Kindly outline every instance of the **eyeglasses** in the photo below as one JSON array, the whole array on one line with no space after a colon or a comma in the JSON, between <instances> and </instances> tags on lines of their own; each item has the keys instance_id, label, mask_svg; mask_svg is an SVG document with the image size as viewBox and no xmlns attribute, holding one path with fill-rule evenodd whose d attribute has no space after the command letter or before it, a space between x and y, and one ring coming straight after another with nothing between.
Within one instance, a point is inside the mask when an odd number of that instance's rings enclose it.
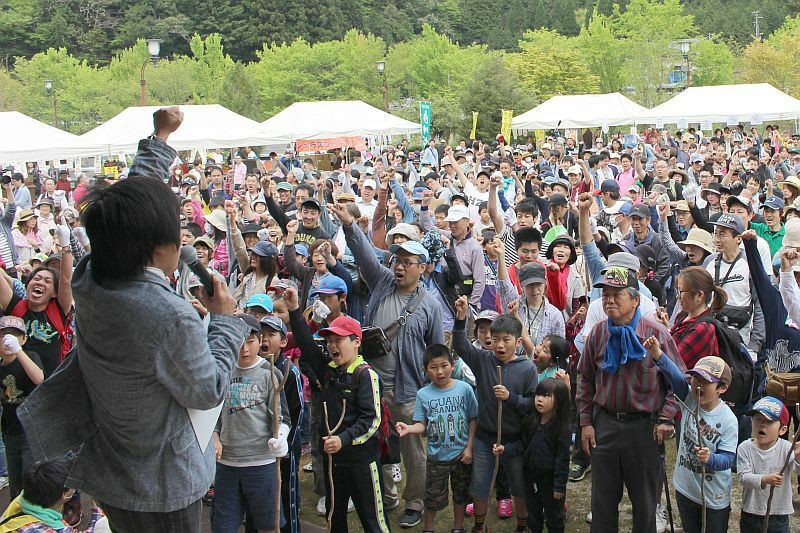
<instances>
[{"instance_id":1,"label":"eyeglasses","mask_svg":"<svg viewBox=\"0 0 800 533\"><path fill-rule=\"evenodd\" d=\"M408 259L399 259L395 257L391 262L392 267L396 267L402 265L406 269L414 265L419 265L423 263L417 261L412 261Z\"/></svg>"}]
</instances>

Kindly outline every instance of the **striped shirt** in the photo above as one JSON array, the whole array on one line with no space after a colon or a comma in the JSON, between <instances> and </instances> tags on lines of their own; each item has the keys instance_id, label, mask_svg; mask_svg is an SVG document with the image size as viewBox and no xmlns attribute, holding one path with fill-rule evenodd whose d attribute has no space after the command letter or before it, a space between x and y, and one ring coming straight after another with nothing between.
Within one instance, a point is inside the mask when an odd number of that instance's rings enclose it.
<instances>
[{"instance_id":1,"label":"striped shirt","mask_svg":"<svg viewBox=\"0 0 800 533\"><path fill-rule=\"evenodd\" d=\"M584 351L578 363L578 380L576 392L576 400L581 427L593 425L593 411L595 407L617 412L634 413L652 413L661 418L673 419L678 410L674 399L669 393L669 385L665 377L660 374L649 354L639 361L633 361L619 367L614 375L601 370L609 334L606 320L595 325L586 341ZM662 325L642 316L636 328L637 337L642 341L654 335L659 342L663 354L671 359L681 371L686 370L675 343L670 334Z\"/></svg>"}]
</instances>

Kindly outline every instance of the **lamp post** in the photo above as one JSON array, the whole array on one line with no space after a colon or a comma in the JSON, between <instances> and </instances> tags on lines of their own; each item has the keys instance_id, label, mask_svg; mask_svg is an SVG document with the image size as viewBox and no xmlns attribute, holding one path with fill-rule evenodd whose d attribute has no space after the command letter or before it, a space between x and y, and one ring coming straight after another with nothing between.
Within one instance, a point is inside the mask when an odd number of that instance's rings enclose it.
<instances>
[{"instance_id":1,"label":"lamp post","mask_svg":"<svg viewBox=\"0 0 800 533\"><path fill-rule=\"evenodd\" d=\"M680 40L679 45L680 51L686 64L686 86L687 88L691 86L691 73L689 59L690 40L686 39L687 40Z\"/></svg>"},{"instance_id":2,"label":"lamp post","mask_svg":"<svg viewBox=\"0 0 800 533\"><path fill-rule=\"evenodd\" d=\"M160 43L164 41L158 39L148 39L146 40L149 56L149 58L143 62L141 69L140 80L140 106L146 106L146 82L144 74L146 65L150 62L155 66L159 59L160 47Z\"/></svg>"},{"instance_id":3,"label":"lamp post","mask_svg":"<svg viewBox=\"0 0 800 533\"><path fill-rule=\"evenodd\" d=\"M378 74L382 77L383 84L382 88L384 97L384 108L385 112L388 112L388 90L385 73L385 61L377 61L376 66Z\"/></svg>"},{"instance_id":4,"label":"lamp post","mask_svg":"<svg viewBox=\"0 0 800 533\"><path fill-rule=\"evenodd\" d=\"M47 96L52 96L53 102L53 110L54 118L53 123L54 127L58 128L58 114L56 94L54 89L53 80L45 80L44 85L46 92Z\"/></svg>"}]
</instances>

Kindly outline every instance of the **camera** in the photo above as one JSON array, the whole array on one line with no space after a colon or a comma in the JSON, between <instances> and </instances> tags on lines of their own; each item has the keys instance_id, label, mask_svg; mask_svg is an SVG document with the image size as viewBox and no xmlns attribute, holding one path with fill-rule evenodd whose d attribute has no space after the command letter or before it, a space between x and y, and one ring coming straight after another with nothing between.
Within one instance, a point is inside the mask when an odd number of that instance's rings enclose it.
<instances>
[{"instance_id":1,"label":"camera","mask_svg":"<svg viewBox=\"0 0 800 533\"><path fill-rule=\"evenodd\" d=\"M13 174L13 170L14 169L10 168L0 170L0 182L3 186L11 183Z\"/></svg>"}]
</instances>

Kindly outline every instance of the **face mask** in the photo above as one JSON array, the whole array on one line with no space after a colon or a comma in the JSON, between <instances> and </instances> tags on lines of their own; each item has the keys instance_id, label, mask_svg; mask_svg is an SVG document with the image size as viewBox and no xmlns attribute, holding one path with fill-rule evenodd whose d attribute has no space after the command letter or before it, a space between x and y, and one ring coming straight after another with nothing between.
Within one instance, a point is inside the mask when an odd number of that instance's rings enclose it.
<instances>
[{"instance_id":1,"label":"face mask","mask_svg":"<svg viewBox=\"0 0 800 533\"><path fill-rule=\"evenodd\" d=\"M466 159L468 162L472 162L474 161L474 157L471 155L466 155Z\"/></svg>"}]
</instances>

